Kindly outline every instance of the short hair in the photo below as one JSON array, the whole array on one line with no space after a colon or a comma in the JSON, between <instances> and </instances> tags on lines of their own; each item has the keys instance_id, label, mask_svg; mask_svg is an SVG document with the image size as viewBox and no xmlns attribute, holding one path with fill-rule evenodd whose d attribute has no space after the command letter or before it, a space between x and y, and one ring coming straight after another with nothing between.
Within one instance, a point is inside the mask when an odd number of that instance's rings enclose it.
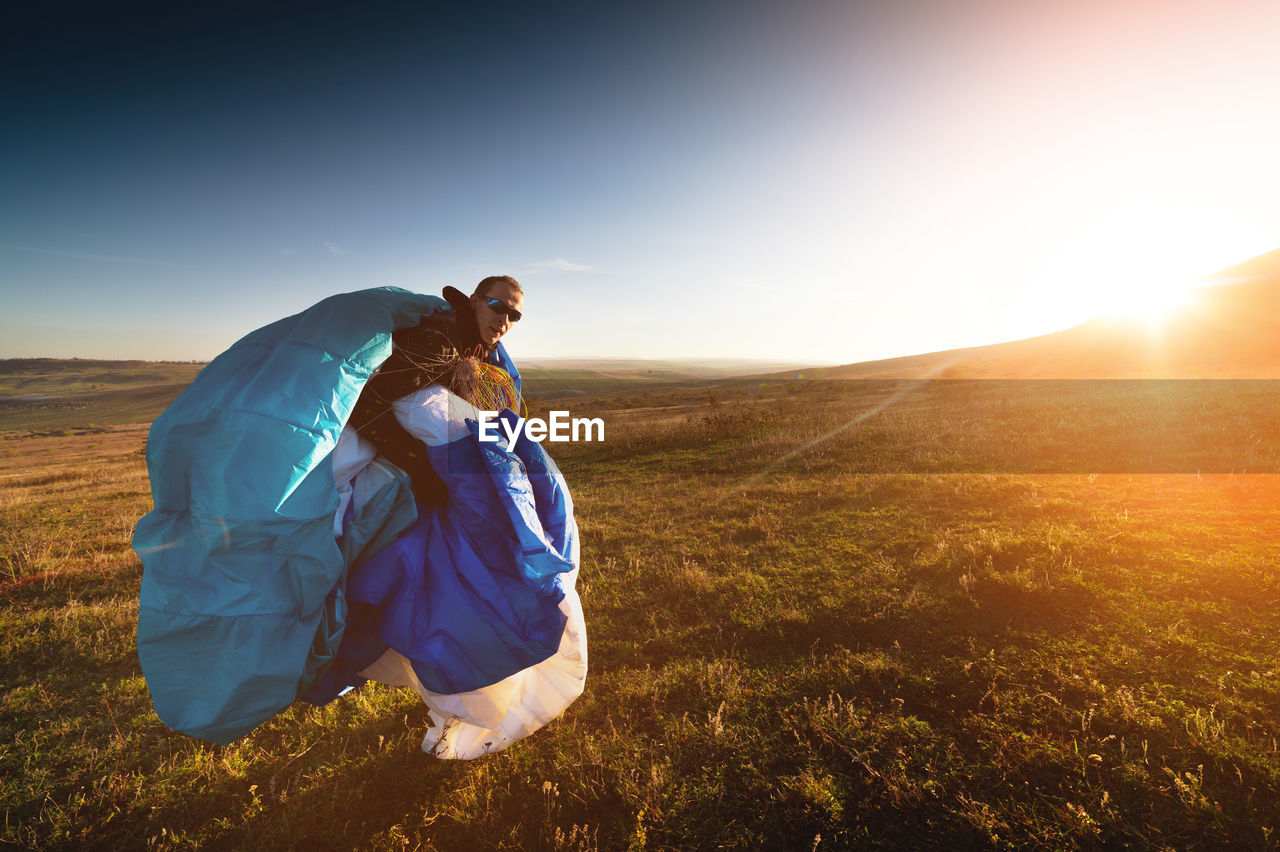
<instances>
[{"instance_id":1,"label":"short hair","mask_svg":"<svg viewBox=\"0 0 1280 852\"><path fill-rule=\"evenodd\" d=\"M488 291L493 285L500 284L505 284L510 286L514 291L523 295L523 291L519 283L513 277L506 275L501 275L497 276L490 276L483 279L477 284L474 293L482 296L487 295Z\"/></svg>"}]
</instances>

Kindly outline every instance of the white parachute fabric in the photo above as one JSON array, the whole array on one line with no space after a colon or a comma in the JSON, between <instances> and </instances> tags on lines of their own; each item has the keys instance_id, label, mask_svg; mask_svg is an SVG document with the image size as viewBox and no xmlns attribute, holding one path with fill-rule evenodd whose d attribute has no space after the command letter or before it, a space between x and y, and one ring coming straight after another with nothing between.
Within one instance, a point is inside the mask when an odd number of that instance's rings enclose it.
<instances>
[{"instance_id":1,"label":"white parachute fabric","mask_svg":"<svg viewBox=\"0 0 1280 852\"><path fill-rule=\"evenodd\" d=\"M559 650L550 658L487 687L453 695L435 693L423 686L406 657L392 649L359 674L371 680L414 689L429 709L432 725L422 743L423 751L445 759L471 759L502 750L514 742L535 732L563 713L583 693L587 669L585 625L580 600L572 585L577 576L566 578L567 593L559 604L567 622Z\"/></svg>"}]
</instances>

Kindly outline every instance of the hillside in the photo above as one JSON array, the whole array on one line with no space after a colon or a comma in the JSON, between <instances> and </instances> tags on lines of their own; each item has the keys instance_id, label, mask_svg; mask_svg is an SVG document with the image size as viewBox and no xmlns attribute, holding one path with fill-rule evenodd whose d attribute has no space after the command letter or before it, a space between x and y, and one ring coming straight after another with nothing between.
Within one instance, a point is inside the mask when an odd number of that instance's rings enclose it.
<instances>
[{"instance_id":1,"label":"hillside","mask_svg":"<svg viewBox=\"0 0 1280 852\"><path fill-rule=\"evenodd\" d=\"M1064 331L1011 342L808 370L807 377L859 379L888 378L1062 379L1165 378L1280 378L1280 250L1223 270L1205 279L1206 286L1196 291L1190 303L1156 327L1140 320L1100 317Z\"/></svg>"}]
</instances>

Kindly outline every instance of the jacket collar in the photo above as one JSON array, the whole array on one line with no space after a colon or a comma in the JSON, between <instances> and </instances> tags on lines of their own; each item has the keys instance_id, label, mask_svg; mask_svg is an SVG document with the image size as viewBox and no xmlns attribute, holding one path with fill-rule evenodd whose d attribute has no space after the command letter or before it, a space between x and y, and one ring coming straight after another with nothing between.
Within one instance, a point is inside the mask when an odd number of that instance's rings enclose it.
<instances>
[{"instance_id":1,"label":"jacket collar","mask_svg":"<svg viewBox=\"0 0 1280 852\"><path fill-rule=\"evenodd\" d=\"M496 344L485 345L480 338L475 312L468 297L452 286L445 286L443 290L443 296L453 309L454 319L462 342L462 354L473 352L478 345L486 356L495 348Z\"/></svg>"}]
</instances>

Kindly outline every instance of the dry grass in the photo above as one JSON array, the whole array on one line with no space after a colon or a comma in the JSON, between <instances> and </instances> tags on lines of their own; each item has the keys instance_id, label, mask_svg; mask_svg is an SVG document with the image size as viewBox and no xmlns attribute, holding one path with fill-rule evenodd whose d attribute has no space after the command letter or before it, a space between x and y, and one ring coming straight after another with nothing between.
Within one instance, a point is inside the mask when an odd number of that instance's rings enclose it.
<instances>
[{"instance_id":1,"label":"dry grass","mask_svg":"<svg viewBox=\"0 0 1280 852\"><path fill-rule=\"evenodd\" d=\"M436 762L417 751L427 717L410 692L369 685L322 709L297 705L230 747L213 747L170 732L153 715L132 647L139 565L127 548L133 522L149 507L139 429L0 442L4 625L1 653L5 843L23 847L273 848L288 847L580 849L938 847L1275 847L1280 819L1280 476L947 472L953 463L980 471L998 460L992 447L1013 447L1031 462L1053 460L1053 431L1026 429L1019 440L961 430L942 453L930 430L964 415L955 398L919 399L783 462L777 460L868 408L867 396L840 388L749 390L730 385L670 398L574 401L574 416L603 413L607 442L552 448L572 486L584 543L581 585L593 656L587 694L553 725L497 756L466 764ZM968 396L972 417L1003 431L1032 402ZM1117 469L1131 443L1116 437L1091 444L1097 470ZM1155 460L1223 449L1177 438Z\"/></svg>"}]
</instances>

